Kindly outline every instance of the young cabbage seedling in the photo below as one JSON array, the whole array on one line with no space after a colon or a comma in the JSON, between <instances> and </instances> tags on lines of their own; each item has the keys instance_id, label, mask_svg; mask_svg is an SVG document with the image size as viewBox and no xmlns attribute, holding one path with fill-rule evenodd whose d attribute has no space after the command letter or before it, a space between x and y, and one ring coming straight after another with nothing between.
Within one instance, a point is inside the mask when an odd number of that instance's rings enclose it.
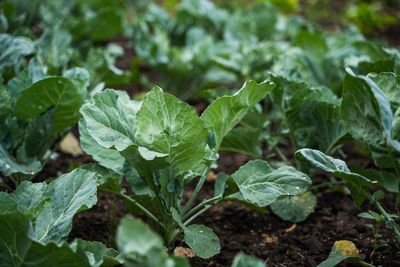
<instances>
[{"instance_id":1,"label":"young cabbage seedling","mask_svg":"<svg viewBox=\"0 0 400 267\"><path fill-rule=\"evenodd\" d=\"M161 88L157 87L148 92L143 102L131 101L126 93L112 90L106 90L95 95L92 102L84 105L81 109L83 117L80 123L81 142L83 149L102 165L124 175L135 194L129 195L121 189L118 179L111 178L99 188L113 192L125 198L129 203L128 207L134 212L140 211L149 218L155 230L161 235L168 250L172 251L176 241L183 237L186 243L199 257L208 258L218 253L220 249L218 238L211 229L202 225L190 224L194 219L214 205L227 200L238 201L256 207L264 207L273 203L282 195L296 195L304 193L311 182L308 176L289 166L273 169L267 162L260 160L250 161L232 175L218 175L214 196L195 205L193 204L208 175L211 168L215 167L218 156L218 150L225 135L274 87L273 83L265 81L259 84L249 80L236 94L219 98L210 104L200 117L195 112L193 108L171 95L165 94ZM188 201L183 205L182 198L185 187L196 177L200 177L194 190Z\"/></svg>"}]
</instances>

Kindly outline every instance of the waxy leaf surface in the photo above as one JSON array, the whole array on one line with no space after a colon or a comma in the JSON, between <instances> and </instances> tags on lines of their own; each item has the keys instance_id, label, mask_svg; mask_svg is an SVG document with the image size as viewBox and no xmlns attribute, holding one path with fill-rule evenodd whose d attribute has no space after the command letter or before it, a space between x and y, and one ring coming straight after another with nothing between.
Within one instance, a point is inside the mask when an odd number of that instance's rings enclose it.
<instances>
[{"instance_id":1,"label":"waxy leaf surface","mask_svg":"<svg viewBox=\"0 0 400 267\"><path fill-rule=\"evenodd\" d=\"M79 111L80 107L84 102L86 92L85 88L78 87L69 79L61 77L51 77L39 81L23 91L21 93L16 102L14 111L16 115L27 120L31 120L51 107L55 105L56 109L52 133L57 133L67 127L75 124L78 120L80 116Z\"/></svg>"},{"instance_id":2,"label":"waxy leaf surface","mask_svg":"<svg viewBox=\"0 0 400 267\"><path fill-rule=\"evenodd\" d=\"M136 130L135 137L137 144L157 153L166 154L168 163L180 171L186 171L191 168L203 158L205 152L204 148L208 133L204 126L192 107L171 95L163 93L161 88L155 86L146 96L141 107L136 116Z\"/></svg>"},{"instance_id":3,"label":"waxy leaf surface","mask_svg":"<svg viewBox=\"0 0 400 267\"><path fill-rule=\"evenodd\" d=\"M227 133L233 129L255 105L265 97L267 93L275 87L274 83L265 81L265 82L258 84L254 81L247 81L239 91L232 96L225 96L213 101L203 113L200 117L209 131L214 132L216 139L216 151L220 147L222 140Z\"/></svg>"},{"instance_id":4,"label":"waxy leaf surface","mask_svg":"<svg viewBox=\"0 0 400 267\"><path fill-rule=\"evenodd\" d=\"M267 206L276 201L279 196L286 195L296 195L304 193L309 185L311 185L311 181L309 177L303 173L298 171L292 167L286 166L274 170L267 162L260 160L254 160L256 161L251 161L244 165L237 171L232 176L238 186L241 193L246 200L261 207Z\"/></svg>"}]
</instances>

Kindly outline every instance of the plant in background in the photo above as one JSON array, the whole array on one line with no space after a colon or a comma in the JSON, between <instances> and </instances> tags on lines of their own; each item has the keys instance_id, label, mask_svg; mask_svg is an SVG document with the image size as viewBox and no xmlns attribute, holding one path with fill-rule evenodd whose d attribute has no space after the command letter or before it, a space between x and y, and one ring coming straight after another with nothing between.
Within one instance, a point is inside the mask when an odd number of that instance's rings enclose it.
<instances>
[{"instance_id":1,"label":"plant in background","mask_svg":"<svg viewBox=\"0 0 400 267\"><path fill-rule=\"evenodd\" d=\"M4 177L9 177L15 186L25 180L32 179L42 168L49 158L50 154L48 151L60 137L64 135L80 118L79 109L86 99L87 94L88 74L86 70L81 68L76 68L66 71L63 77L50 77L44 74L35 60L31 60L29 67L6 84L0 84L0 126L2 130L0 134L0 171Z\"/></svg>"},{"instance_id":2,"label":"plant in background","mask_svg":"<svg viewBox=\"0 0 400 267\"><path fill-rule=\"evenodd\" d=\"M392 168L394 172L374 170L356 170L352 173L343 161L329 157L319 151L310 149L302 149L296 152L296 159L303 161L307 161L316 167L324 170L346 181L347 185L356 204L360 205L365 199L369 199L376 207L385 220L387 227L393 229L400 243L400 229L393 219L383 208L380 204L378 194L371 195L368 190L368 186L377 186L391 192L399 194L400 176L400 144L399 125L400 121L399 84L399 78L393 73L372 74L367 77L354 74L351 70L347 70L343 84L343 96L341 107L342 116L350 133L354 139L365 145L376 165L388 168Z\"/></svg>"},{"instance_id":3,"label":"plant in background","mask_svg":"<svg viewBox=\"0 0 400 267\"><path fill-rule=\"evenodd\" d=\"M381 1L356 1L350 4L345 15L350 21L355 23L358 28L363 34L370 35L374 33L379 32L383 30L384 26L388 25L397 24L397 19L395 16L385 13L384 6Z\"/></svg>"},{"instance_id":4,"label":"plant in background","mask_svg":"<svg viewBox=\"0 0 400 267\"><path fill-rule=\"evenodd\" d=\"M273 88L274 84L267 81L259 84L252 81L244 83L242 89L233 95L219 98L212 102L199 118L193 108L171 95L166 94L158 87L153 88L146 96L143 102L132 101L125 93L109 90L94 95L92 103L85 104L81 109L83 117L80 123L81 141L83 149L102 165L124 174L134 193L129 195L121 189L118 179L112 177L101 189L113 192L125 198L131 211L135 213L139 211L147 216L153 227L162 237L168 251L172 251L176 241L183 238L188 245L199 257L208 258L219 252L220 248L218 238L211 229L202 225L191 224L195 218L213 206L226 200L238 201L259 209L271 204L284 195L297 195L305 192L311 182L307 176L291 167L285 166L274 169L266 162L261 160L250 161L230 176L223 174L218 175L214 196L192 207L194 200L202 187L211 168L215 167L219 149L224 138L248 112ZM183 190L195 177L200 177L194 190L188 201L182 206Z\"/></svg>"}]
</instances>

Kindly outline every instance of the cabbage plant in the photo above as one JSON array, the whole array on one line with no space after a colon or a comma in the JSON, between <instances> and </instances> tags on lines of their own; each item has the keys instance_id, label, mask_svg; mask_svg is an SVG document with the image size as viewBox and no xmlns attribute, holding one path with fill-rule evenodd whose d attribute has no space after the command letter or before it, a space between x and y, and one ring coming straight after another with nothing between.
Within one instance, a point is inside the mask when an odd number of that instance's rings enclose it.
<instances>
[{"instance_id":1,"label":"cabbage plant","mask_svg":"<svg viewBox=\"0 0 400 267\"><path fill-rule=\"evenodd\" d=\"M221 97L212 102L199 117L193 108L186 103L156 87L149 91L142 102L130 100L126 93L110 90L95 94L91 103L86 104L80 109L83 116L80 122L81 143L84 150L102 165L124 175L134 194L129 194L122 188L117 178L110 178L100 189L113 192L127 200L128 208L134 213L140 212L146 215L154 230L160 234L167 249L171 253L177 241L183 239L186 243L199 257L208 258L220 252L220 246L218 238L211 229L203 225L191 224L195 218L213 206L226 200L242 202L254 208L260 209L273 203L281 196L303 194L311 183L308 176L288 165L275 169L264 160L253 160L242 166L232 175L219 174L217 178L214 197L205 199L195 205L195 200L211 169L217 166L218 152L223 139L239 122L275 85L271 82L266 81L259 84L250 80L234 95ZM183 189L197 177L200 177L189 199L183 204Z\"/></svg>"}]
</instances>

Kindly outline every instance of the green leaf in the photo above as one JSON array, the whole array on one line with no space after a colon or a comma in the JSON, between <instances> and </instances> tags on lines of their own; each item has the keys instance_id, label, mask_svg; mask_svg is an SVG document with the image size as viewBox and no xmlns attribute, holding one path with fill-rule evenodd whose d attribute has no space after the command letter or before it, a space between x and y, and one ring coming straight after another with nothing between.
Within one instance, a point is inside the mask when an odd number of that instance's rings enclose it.
<instances>
[{"instance_id":1,"label":"green leaf","mask_svg":"<svg viewBox=\"0 0 400 267\"><path fill-rule=\"evenodd\" d=\"M305 220L312 212L313 214L317 201L315 195L310 192L307 192L301 195L285 197L274 202L271 206L272 211L282 219L286 221L295 222L301 222Z\"/></svg>"},{"instance_id":2,"label":"green leaf","mask_svg":"<svg viewBox=\"0 0 400 267\"><path fill-rule=\"evenodd\" d=\"M88 261L87 257L84 252L80 249L75 252L64 242L58 246L52 242L46 245L41 244L30 239L29 237L29 233L32 229L30 221L23 215L18 213L0 215L0 223L2 226L2 231L0 231L0 257L3 265L6 266L61 266L83 266L81 267L91 266Z\"/></svg>"},{"instance_id":3,"label":"green leaf","mask_svg":"<svg viewBox=\"0 0 400 267\"><path fill-rule=\"evenodd\" d=\"M166 154L168 163L181 172L187 171L197 164L203 157L205 152L204 148L208 133L192 107L171 95L163 93L161 88L155 86L146 96L141 107L136 116L136 136L137 144L157 153Z\"/></svg>"},{"instance_id":4,"label":"green leaf","mask_svg":"<svg viewBox=\"0 0 400 267\"><path fill-rule=\"evenodd\" d=\"M191 225L184 228L184 238L186 243L196 254L198 256L202 258L209 258L219 253L220 251L220 246L218 237L214 233L211 229L203 225Z\"/></svg>"},{"instance_id":5,"label":"green leaf","mask_svg":"<svg viewBox=\"0 0 400 267\"><path fill-rule=\"evenodd\" d=\"M395 73L386 72L382 72L384 73L375 74L377 73L372 73L368 74L368 78L369 78L374 81L379 88L383 91L390 102L391 108L392 106L392 111L395 112L400 106L400 77L394 74Z\"/></svg>"},{"instance_id":6,"label":"green leaf","mask_svg":"<svg viewBox=\"0 0 400 267\"><path fill-rule=\"evenodd\" d=\"M123 156L121 156L119 152L113 149L103 147L90 135L88 130L87 123L83 118L79 122L80 146L86 153L92 156L94 160L98 162L100 165L110 169L117 173L121 174L125 163L125 160Z\"/></svg>"},{"instance_id":7,"label":"green leaf","mask_svg":"<svg viewBox=\"0 0 400 267\"><path fill-rule=\"evenodd\" d=\"M0 121L4 120L9 114L10 112L11 101L11 97L5 87L0 84ZM2 83L2 79L0 75L0 83Z\"/></svg>"},{"instance_id":8,"label":"green leaf","mask_svg":"<svg viewBox=\"0 0 400 267\"><path fill-rule=\"evenodd\" d=\"M49 203L38 216L31 236L34 240L43 244L49 243L51 241L59 244L66 239L72 227L72 220L75 213L89 208L96 204L97 200L97 176L95 173L81 169L76 169L70 173L62 175L48 185L46 191L43 196L50 199Z\"/></svg>"},{"instance_id":9,"label":"green leaf","mask_svg":"<svg viewBox=\"0 0 400 267\"><path fill-rule=\"evenodd\" d=\"M369 192L367 186L377 182L372 181L365 177L359 174L351 172L344 161L330 157L317 150L309 149L301 149L295 152L295 158L300 161L306 161L310 163L315 167L323 170L330 173L339 178L343 179L348 185L354 199L357 205L361 205L364 199L369 196Z\"/></svg>"},{"instance_id":10,"label":"green leaf","mask_svg":"<svg viewBox=\"0 0 400 267\"><path fill-rule=\"evenodd\" d=\"M117 246L119 250L123 256L127 256L130 254L136 254L144 256L149 252L154 249L163 249L163 242L159 236L150 230L147 226L137 219L127 216L122 219L117 231Z\"/></svg>"},{"instance_id":11,"label":"green leaf","mask_svg":"<svg viewBox=\"0 0 400 267\"><path fill-rule=\"evenodd\" d=\"M244 198L248 201L261 207L269 205L277 200L281 196L297 195L305 192L307 188L311 183L311 181L309 177L303 173L298 171L292 167L286 166L273 170L267 162L260 160L254 160L256 161L251 161L244 165L237 171L232 176Z\"/></svg>"},{"instance_id":12,"label":"green leaf","mask_svg":"<svg viewBox=\"0 0 400 267\"><path fill-rule=\"evenodd\" d=\"M0 214L4 214L13 213L17 210L17 203L13 200L11 196L5 192L0 192Z\"/></svg>"},{"instance_id":13,"label":"green leaf","mask_svg":"<svg viewBox=\"0 0 400 267\"><path fill-rule=\"evenodd\" d=\"M61 77L51 77L39 81L35 83L20 94L15 105L14 111L16 115L27 120L31 120L51 107L56 106L56 111L52 133L57 133L66 128L75 124L78 120L80 116L79 111L80 106L84 103L86 92L84 89L76 87L73 82L69 79Z\"/></svg>"},{"instance_id":14,"label":"green leaf","mask_svg":"<svg viewBox=\"0 0 400 267\"><path fill-rule=\"evenodd\" d=\"M4 34L0 34L0 74L4 68L17 65L18 61L23 56L31 55L34 51L34 45L30 39L23 37L14 37L8 34L2 33Z\"/></svg>"},{"instance_id":15,"label":"green leaf","mask_svg":"<svg viewBox=\"0 0 400 267\"><path fill-rule=\"evenodd\" d=\"M81 250L85 253L89 261L91 267L104 267L113 266L123 263L118 260L119 253L115 250L111 248L107 248L105 245L100 242L93 242L77 239L76 239L69 245L74 251Z\"/></svg>"},{"instance_id":16,"label":"green leaf","mask_svg":"<svg viewBox=\"0 0 400 267\"><path fill-rule=\"evenodd\" d=\"M83 88L87 89L90 84L90 75L88 71L84 68L78 67L74 67L72 68L67 70L63 73L63 77L70 78L68 79L73 79L73 81L76 81L80 83L82 88Z\"/></svg>"},{"instance_id":17,"label":"green leaf","mask_svg":"<svg viewBox=\"0 0 400 267\"><path fill-rule=\"evenodd\" d=\"M25 128L25 135L24 140L22 144L18 149L17 155L17 159L23 162L30 162L34 160L41 160L46 152L50 147L55 140L57 136L51 135L56 109L51 107L49 110L33 119L31 123Z\"/></svg>"},{"instance_id":18,"label":"green leaf","mask_svg":"<svg viewBox=\"0 0 400 267\"><path fill-rule=\"evenodd\" d=\"M341 106L343 119L345 120L346 125L354 139L366 145L373 150L386 151L386 142L391 135L392 123L392 114L389 101L380 88L370 79L364 76L355 76L349 69L344 77L343 86L343 97Z\"/></svg>"},{"instance_id":19,"label":"green leaf","mask_svg":"<svg viewBox=\"0 0 400 267\"><path fill-rule=\"evenodd\" d=\"M189 265L186 259L174 257L168 257L161 238L140 221L130 216L126 216L121 221L117 231L117 246L124 261L124 266L153 266L168 267L166 266L188 267Z\"/></svg>"},{"instance_id":20,"label":"green leaf","mask_svg":"<svg viewBox=\"0 0 400 267\"><path fill-rule=\"evenodd\" d=\"M337 148L339 140L346 135L347 131L345 124L341 117L340 106L333 104L323 102L315 101L307 101L303 106L300 112L300 116L310 131L313 139L315 139L318 148L319 148L327 154L333 154Z\"/></svg>"},{"instance_id":21,"label":"green leaf","mask_svg":"<svg viewBox=\"0 0 400 267\"><path fill-rule=\"evenodd\" d=\"M42 169L42 167L39 161L34 161L28 164L29 165L18 164L14 158L11 155L10 156L0 143L0 170L3 174L5 176L11 176L9 175L20 173L28 175L32 175L38 172Z\"/></svg>"},{"instance_id":22,"label":"green leaf","mask_svg":"<svg viewBox=\"0 0 400 267\"><path fill-rule=\"evenodd\" d=\"M399 186L400 180L392 173L382 170L370 169L366 169L360 166L352 166L352 171L364 176L372 180L378 181L386 190L390 192L397 193L399 192Z\"/></svg>"},{"instance_id":23,"label":"green leaf","mask_svg":"<svg viewBox=\"0 0 400 267\"><path fill-rule=\"evenodd\" d=\"M59 27L55 26L56 27L46 27L44 31L40 36L40 38L35 41L35 45L39 48L37 53L39 58L41 62L45 62L47 66L50 70L54 69L58 69L65 68L72 57L74 52L71 46L72 39L72 35L68 32L64 30Z\"/></svg>"},{"instance_id":24,"label":"green leaf","mask_svg":"<svg viewBox=\"0 0 400 267\"><path fill-rule=\"evenodd\" d=\"M335 242L327 260L326 260L318 265L316 266L321 267L332 267L342 262L352 262L359 263L360 265L361 260L359 256L359 252L354 243L350 241L345 240L341 240Z\"/></svg>"},{"instance_id":25,"label":"green leaf","mask_svg":"<svg viewBox=\"0 0 400 267\"><path fill-rule=\"evenodd\" d=\"M243 153L250 155L256 158L261 158L262 152L259 143L262 132L261 130L251 130L243 127L239 127L230 131L224 138L220 147L219 151L231 151Z\"/></svg>"},{"instance_id":26,"label":"green leaf","mask_svg":"<svg viewBox=\"0 0 400 267\"><path fill-rule=\"evenodd\" d=\"M224 137L235 127L254 106L265 97L267 93L275 87L275 84L266 81L262 83L258 84L254 81L247 81L239 91L232 96L224 96L212 102L202 114L201 118L208 130L215 133L216 137L216 150L218 150Z\"/></svg>"},{"instance_id":27,"label":"green leaf","mask_svg":"<svg viewBox=\"0 0 400 267\"><path fill-rule=\"evenodd\" d=\"M33 183L26 181L22 183L17 187L17 189L9 196L14 200L18 207L18 211L26 215L30 215L31 218L37 218L44 206L48 202L48 198L44 196L45 191L48 186L44 183Z\"/></svg>"},{"instance_id":28,"label":"green leaf","mask_svg":"<svg viewBox=\"0 0 400 267\"><path fill-rule=\"evenodd\" d=\"M235 257L231 266L232 267L266 267L266 264L261 260L245 254L243 252L239 252Z\"/></svg>"},{"instance_id":29,"label":"green leaf","mask_svg":"<svg viewBox=\"0 0 400 267\"><path fill-rule=\"evenodd\" d=\"M119 93L113 90L106 90L94 95L92 103L85 104L81 109L81 112L86 123L88 132L97 143L106 148L115 147L119 152L125 149L129 146L135 143L135 139L133 135L133 125L129 126L127 116L119 101Z\"/></svg>"},{"instance_id":30,"label":"green leaf","mask_svg":"<svg viewBox=\"0 0 400 267\"><path fill-rule=\"evenodd\" d=\"M272 102L276 109L282 113L285 125L289 130L294 140L294 146L298 148L307 147L319 147L325 150L333 150L337 140L341 137L344 130L343 124L338 116L336 107L339 103L338 98L331 91L326 88L315 88L303 82L292 81L280 76L270 76L277 85L271 93ZM329 114L328 121L324 116ZM331 121L336 119L338 121ZM314 118L314 112L316 113Z\"/></svg>"},{"instance_id":31,"label":"green leaf","mask_svg":"<svg viewBox=\"0 0 400 267\"><path fill-rule=\"evenodd\" d=\"M225 190L226 182L229 177L228 175L222 172L220 173L218 173L215 183L214 192L214 197L219 196L223 196L225 192Z\"/></svg>"}]
</instances>

